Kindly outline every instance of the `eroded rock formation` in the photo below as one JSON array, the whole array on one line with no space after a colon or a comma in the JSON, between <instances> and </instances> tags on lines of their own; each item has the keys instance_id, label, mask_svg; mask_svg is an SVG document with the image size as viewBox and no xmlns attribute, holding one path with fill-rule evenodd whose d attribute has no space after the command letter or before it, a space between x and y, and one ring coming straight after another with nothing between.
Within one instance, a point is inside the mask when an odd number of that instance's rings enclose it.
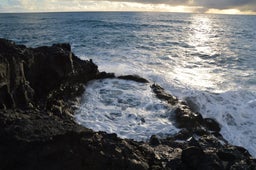
<instances>
[{"instance_id":1,"label":"eroded rock formation","mask_svg":"<svg viewBox=\"0 0 256 170\"><path fill-rule=\"evenodd\" d=\"M36 169L40 170L75 169L146 169L256 169L256 162L244 148L230 145L219 134L220 128L217 122L212 119L205 119L198 113L193 112L186 103L167 93L157 84L152 85L152 91L160 98L176 108L174 116L169 119L175 119L180 130L178 134L161 139L153 135L148 142L138 142L131 140L118 138L116 134L108 134L104 132L94 132L75 123L72 116L75 110L75 105L79 104L79 98L84 91L84 87L89 80L104 78L115 78L114 74L99 72L96 65L91 61L82 61L72 53L69 44L58 44L48 47L28 48L22 45L17 45L11 41L0 39L0 169L5 170L17 169L22 170L29 170ZM120 76L119 78L142 82L149 82L137 76Z\"/></svg>"}]
</instances>

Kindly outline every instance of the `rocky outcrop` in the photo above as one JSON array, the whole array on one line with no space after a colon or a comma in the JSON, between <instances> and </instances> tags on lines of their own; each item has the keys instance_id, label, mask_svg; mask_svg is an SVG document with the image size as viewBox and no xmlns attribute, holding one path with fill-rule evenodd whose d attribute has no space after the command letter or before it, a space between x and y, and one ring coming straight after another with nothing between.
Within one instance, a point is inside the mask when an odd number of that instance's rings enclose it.
<instances>
[{"instance_id":1,"label":"rocky outcrop","mask_svg":"<svg viewBox=\"0 0 256 170\"><path fill-rule=\"evenodd\" d=\"M156 84L152 84L151 87L157 98L158 98L165 101L171 105L175 107L174 114L175 112L174 117L170 118L175 119L176 123L176 127L190 129L188 130L192 131L199 128L206 129L213 132L218 133L220 132L220 127L218 123L213 119L209 118L203 118L201 114L197 112L193 112L193 108L192 110L187 103L183 101L180 101L174 96L165 92L163 88Z\"/></svg>"},{"instance_id":2,"label":"rocky outcrop","mask_svg":"<svg viewBox=\"0 0 256 170\"><path fill-rule=\"evenodd\" d=\"M79 125L74 122L72 115L87 82L94 79L109 78L115 78L114 74L99 72L96 65L91 61L82 61L72 53L69 44L58 44L48 47L28 48L21 45L17 45L11 41L0 39L0 163L0 170L24 169L29 170L36 169L40 170L63 169L143 169L180 169L184 170L191 169L256 169L255 161L246 150L240 147L229 145L219 134L220 128L217 122L212 119L205 119L198 113L193 112L186 102L181 101L156 84L152 84L152 90L158 98L168 103L175 108L172 119L176 121L176 126L182 129L179 133L162 139L153 134L148 142L138 142L131 140L118 138L116 134L108 134L104 132L95 132ZM118 77L123 79L146 83L148 81L138 76L130 75Z\"/></svg>"},{"instance_id":3,"label":"rocky outcrop","mask_svg":"<svg viewBox=\"0 0 256 170\"><path fill-rule=\"evenodd\" d=\"M0 93L1 99L0 104L1 108L26 108L34 104L34 102L44 102L48 96L53 90L58 88L66 82L73 83L85 83L90 80L95 78L99 73L95 64L90 61L82 61L71 52L71 48L69 44L56 44L50 47L28 48L21 45L16 45L11 41L0 39L0 77L1 75L0 84Z\"/></svg>"}]
</instances>

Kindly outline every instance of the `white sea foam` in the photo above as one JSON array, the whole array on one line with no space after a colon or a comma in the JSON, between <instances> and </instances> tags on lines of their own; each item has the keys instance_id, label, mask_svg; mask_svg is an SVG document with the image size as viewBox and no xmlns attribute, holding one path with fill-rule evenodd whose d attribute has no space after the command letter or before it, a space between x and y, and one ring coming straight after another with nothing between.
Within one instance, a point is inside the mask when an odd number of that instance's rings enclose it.
<instances>
[{"instance_id":1,"label":"white sea foam","mask_svg":"<svg viewBox=\"0 0 256 170\"><path fill-rule=\"evenodd\" d=\"M148 64L145 59L141 58L142 62L135 63L121 62L117 67L113 66L117 63L108 62L100 60L98 64L99 64L101 70L106 70L109 72L115 72L121 74L138 74L148 79L152 82L156 82L166 89L166 90L181 99L191 99L194 103L195 108L202 114L204 118L212 118L218 121L221 126L221 133L225 139L229 141L232 144L245 147L256 158L256 131L255 133L256 125L256 93L251 85L249 90L245 90L246 87L237 86L240 82L235 83L232 79L237 75L229 76L216 72L198 68L196 69L190 68L190 70L180 67L183 58L172 58L171 64L169 64L165 61L160 61L160 66L156 64ZM132 136L125 136L128 138L136 138L136 135ZM147 64L138 64L143 62ZM225 73L231 75L233 73ZM155 131L151 131L152 135ZM213 69L219 69L218 67Z\"/></svg>"},{"instance_id":2,"label":"white sea foam","mask_svg":"<svg viewBox=\"0 0 256 170\"><path fill-rule=\"evenodd\" d=\"M109 133L116 133L119 137L126 138L131 138L135 140L147 140L151 135L155 134L161 136L163 136L176 133L178 130L174 126L169 118L172 113L172 109L165 103L156 98L152 92L148 84L138 83L126 80L110 79L92 81L87 87L83 99L83 103L76 115L75 114L77 122L96 131L105 131Z\"/></svg>"},{"instance_id":3,"label":"white sea foam","mask_svg":"<svg viewBox=\"0 0 256 170\"><path fill-rule=\"evenodd\" d=\"M216 119L220 123L221 127L221 133L226 140L235 145L242 146L249 150L250 153L254 156L256 156L256 121L255 123L256 117L256 102L255 98L256 94L252 92L244 91L228 91L228 92L217 94L208 93L206 92L201 93L197 92L189 95L193 98L193 102L198 106L199 110L203 115L204 117L208 117Z\"/></svg>"}]
</instances>

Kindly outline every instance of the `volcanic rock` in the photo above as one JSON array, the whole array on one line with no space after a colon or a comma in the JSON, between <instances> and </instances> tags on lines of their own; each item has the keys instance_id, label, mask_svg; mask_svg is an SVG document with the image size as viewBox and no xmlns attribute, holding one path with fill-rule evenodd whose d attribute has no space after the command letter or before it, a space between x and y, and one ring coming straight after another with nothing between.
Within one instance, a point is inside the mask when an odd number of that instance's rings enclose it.
<instances>
[{"instance_id":1,"label":"volcanic rock","mask_svg":"<svg viewBox=\"0 0 256 170\"><path fill-rule=\"evenodd\" d=\"M137 75L125 75L121 76L117 77L117 78L126 80L130 80L141 83L149 83L149 81Z\"/></svg>"},{"instance_id":2,"label":"volcanic rock","mask_svg":"<svg viewBox=\"0 0 256 170\"><path fill-rule=\"evenodd\" d=\"M193 112L189 106L172 95L167 93L163 88L155 84L151 86L157 97L169 104L171 108L175 108L174 116L169 119L176 119L176 127L184 128L179 133L162 138L153 135L149 141L139 142L128 139L121 139L115 134L108 134L104 132L95 132L79 125L74 120L73 115L89 80L105 78L115 78L114 73L99 72L97 67L92 60L86 61L80 59L72 53L70 45L66 43L34 48L28 48L23 45L17 45L11 41L0 38L0 164L0 170L50 170L63 169L67 170L98 169L142 169L180 169L184 170L193 169L256 169L256 161L244 148L230 145L218 133L220 129L217 122L209 119L203 119L200 113ZM145 79L135 76L125 76L120 78L147 83Z\"/></svg>"}]
</instances>

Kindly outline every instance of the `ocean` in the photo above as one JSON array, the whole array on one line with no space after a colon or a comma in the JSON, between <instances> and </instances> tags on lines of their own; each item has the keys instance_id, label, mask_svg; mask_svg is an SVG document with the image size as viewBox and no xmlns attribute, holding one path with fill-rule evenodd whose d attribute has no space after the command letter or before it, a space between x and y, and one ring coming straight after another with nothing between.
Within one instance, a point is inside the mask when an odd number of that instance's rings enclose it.
<instances>
[{"instance_id":1,"label":"ocean","mask_svg":"<svg viewBox=\"0 0 256 170\"><path fill-rule=\"evenodd\" d=\"M151 84L156 83L162 86L168 92L189 103L195 111L200 112L205 117L209 117L218 121L221 126L221 134L232 144L245 147L256 158L256 40L256 16L232 15L192 14L168 13L105 12L91 12L77 13L39 13L17 14L0 14L0 37L12 40L19 44L24 44L30 47L34 47L56 43L67 42L71 44L73 52L82 59L92 59L99 67L100 71L114 72L116 75L137 74L149 80ZM109 79L90 82L83 97L82 103L76 114L77 122L96 131L105 131L111 133L117 133L120 137L138 140L146 140L153 134L164 136L178 132L171 117L172 111L165 103L155 98L150 88L150 84L143 84L122 80Z\"/></svg>"}]
</instances>

